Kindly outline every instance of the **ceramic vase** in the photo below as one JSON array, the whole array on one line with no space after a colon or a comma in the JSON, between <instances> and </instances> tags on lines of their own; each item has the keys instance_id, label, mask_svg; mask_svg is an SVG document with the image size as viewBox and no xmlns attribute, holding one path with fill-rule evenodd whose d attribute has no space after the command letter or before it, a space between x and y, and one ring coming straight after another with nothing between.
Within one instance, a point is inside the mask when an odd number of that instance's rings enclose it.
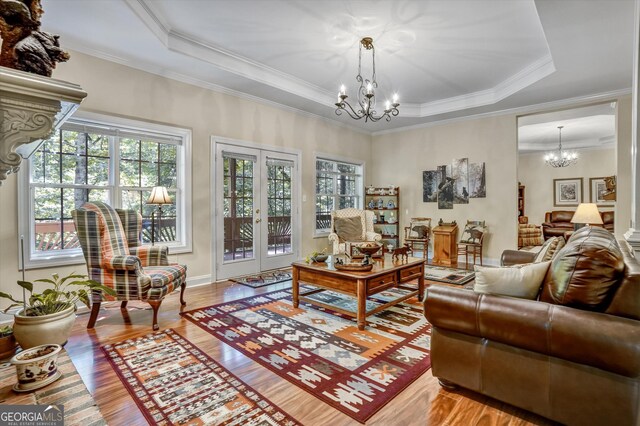
<instances>
[{"instance_id":1,"label":"ceramic vase","mask_svg":"<svg viewBox=\"0 0 640 426\"><path fill-rule=\"evenodd\" d=\"M37 346L23 351L17 354L11 359L11 363L16 367L18 382L14 385L13 389L18 392L29 392L44 387L58 379L61 375L58 369L57 363L57 359L62 347L56 344L46 344Z\"/></svg>"}]
</instances>

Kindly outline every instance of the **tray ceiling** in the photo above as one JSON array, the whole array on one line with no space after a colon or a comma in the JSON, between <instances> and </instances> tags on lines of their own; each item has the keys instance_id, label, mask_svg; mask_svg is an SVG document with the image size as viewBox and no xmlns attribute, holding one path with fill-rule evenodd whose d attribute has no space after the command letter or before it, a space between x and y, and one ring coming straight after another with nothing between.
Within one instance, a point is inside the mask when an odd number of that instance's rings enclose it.
<instances>
[{"instance_id":1,"label":"tray ceiling","mask_svg":"<svg viewBox=\"0 0 640 426\"><path fill-rule=\"evenodd\" d=\"M633 0L600 0L561 2L522 0L341 1L243 0L94 0L90 1L60 0L44 3L43 28L61 35L62 46L193 84L298 109L374 132L456 117L626 90L631 86L632 23ZM358 41L365 35L374 39L379 87L378 103L399 92L401 116L388 123L363 123L333 114L339 84L345 84L348 93L355 94L356 84ZM368 56L363 57L363 64L369 65Z\"/></svg>"}]
</instances>

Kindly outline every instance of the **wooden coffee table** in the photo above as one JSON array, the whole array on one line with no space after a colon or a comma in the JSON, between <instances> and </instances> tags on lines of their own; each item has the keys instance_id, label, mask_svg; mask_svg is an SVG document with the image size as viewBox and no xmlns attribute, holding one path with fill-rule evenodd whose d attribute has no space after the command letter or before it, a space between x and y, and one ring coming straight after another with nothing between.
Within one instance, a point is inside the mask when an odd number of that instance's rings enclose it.
<instances>
[{"instance_id":1,"label":"wooden coffee table","mask_svg":"<svg viewBox=\"0 0 640 426\"><path fill-rule=\"evenodd\" d=\"M358 329L363 330L366 325L366 316L374 314L411 297L417 295L419 300L423 300L424 290L424 259L410 257L406 260L393 262L389 254L385 254L382 258L375 260L375 264L372 270L367 272L359 272L336 270L333 266L332 260L336 256L331 256L326 263L308 263L301 261L292 263L292 284L293 306L297 308L301 299L357 318ZM357 297L357 310L356 314L310 299L305 296L326 290L330 290ZM407 289L412 291L401 297L366 312L366 297L383 291L393 287ZM307 283L320 288L300 293L299 282ZM418 290L400 285L418 278Z\"/></svg>"}]
</instances>

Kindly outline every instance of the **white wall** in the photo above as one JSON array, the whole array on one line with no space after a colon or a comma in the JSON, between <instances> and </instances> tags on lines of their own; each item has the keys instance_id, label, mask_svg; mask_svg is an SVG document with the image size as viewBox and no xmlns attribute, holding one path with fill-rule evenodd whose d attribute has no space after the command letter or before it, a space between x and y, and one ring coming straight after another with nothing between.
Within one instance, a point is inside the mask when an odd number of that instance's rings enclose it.
<instances>
[{"instance_id":1,"label":"white wall","mask_svg":"<svg viewBox=\"0 0 640 426\"><path fill-rule=\"evenodd\" d=\"M582 202L590 202L590 195L589 178L616 175L616 149L612 147L607 149L578 150L579 159L576 164L563 168L553 168L544 164L544 153L538 152L519 155L518 174L518 179L525 187L525 214L531 224L540 224L544 222L545 212L553 210L570 210L575 211L575 207L564 207L554 206L554 198L553 183L554 179L575 178L583 178ZM609 211L614 209L602 207L600 211Z\"/></svg>"},{"instance_id":2,"label":"white wall","mask_svg":"<svg viewBox=\"0 0 640 426\"><path fill-rule=\"evenodd\" d=\"M193 253L170 256L171 260L188 264L188 278L204 281L211 275L211 209L210 184L212 174L210 170L210 136L215 135L273 146L299 149L302 153L302 192L307 200L302 206L302 255L327 245L326 239L313 239L315 165L313 161L315 151L370 161L370 136L324 120L186 84L72 51L71 61L58 65L53 77L79 84L89 94L80 106L82 110L191 128L193 140L192 182L193 192ZM0 203L3 213L0 217L0 291L19 293L16 281L19 277L18 263L17 207L16 176L9 176L0 190ZM28 280L49 276L52 272L64 273L74 271L86 274L85 264L72 267L26 271Z\"/></svg>"},{"instance_id":3,"label":"white wall","mask_svg":"<svg viewBox=\"0 0 640 426\"><path fill-rule=\"evenodd\" d=\"M517 159L516 115L508 114L500 116L462 121L436 126L427 127L374 136L373 142L371 179L366 182L378 186L397 185L401 187L400 220L405 227L411 217L431 217L434 226L440 218L446 221L454 220L463 227L467 220L486 220L489 233L485 240L484 255L486 263L498 263L502 251L507 248L515 248L517 244L517 178L516 167ZM485 162L486 172L486 198L470 199L468 204L455 204L451 210L439 210L436 203L423 203L422 198L422 171L435 170L437 166L451 163L452 159L467 157L470 163Z\"/></svg>"}]
</instances>

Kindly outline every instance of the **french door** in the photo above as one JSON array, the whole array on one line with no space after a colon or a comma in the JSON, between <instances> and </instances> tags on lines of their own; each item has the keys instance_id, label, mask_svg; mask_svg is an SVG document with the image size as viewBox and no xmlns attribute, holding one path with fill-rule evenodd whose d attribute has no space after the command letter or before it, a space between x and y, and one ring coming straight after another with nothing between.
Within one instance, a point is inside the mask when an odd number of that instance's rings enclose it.
<instances>
[{"instance_id":1,"label":"french door","mask_svg":"<svg viewBox=\"0 0 640 426\"><path fill-rule=\"evenodd\" d=\"M288 266L299 257L299 242L298 157L293 154L221 143L216 143L215 233L216 237L216 279L223 279Z\"/></svg>"}]
</instances>

